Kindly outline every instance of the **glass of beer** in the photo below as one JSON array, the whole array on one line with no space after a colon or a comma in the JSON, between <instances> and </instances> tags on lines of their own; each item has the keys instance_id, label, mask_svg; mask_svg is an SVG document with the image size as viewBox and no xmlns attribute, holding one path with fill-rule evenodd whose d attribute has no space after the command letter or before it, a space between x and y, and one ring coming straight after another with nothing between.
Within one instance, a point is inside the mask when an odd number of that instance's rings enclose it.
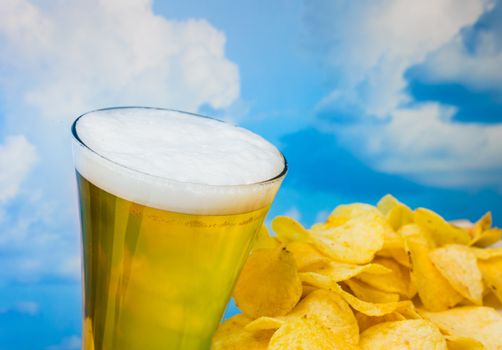
<instances>
[{"instance_id":1,"label":"glass of beer","mask_svg":"<svg viewBox=\"0 0 502 350\"><path fill-rule=\"evenodd\" d=\"M129 107L98 110L80 116L72 125L74 157L79 191L83 265L83 350L147 350L208 349L214 332L221 318L237 278L287 169L283 155L271 144L252 132L214 119L177 111L153 108Z\"/></svg>"}]
</instances>

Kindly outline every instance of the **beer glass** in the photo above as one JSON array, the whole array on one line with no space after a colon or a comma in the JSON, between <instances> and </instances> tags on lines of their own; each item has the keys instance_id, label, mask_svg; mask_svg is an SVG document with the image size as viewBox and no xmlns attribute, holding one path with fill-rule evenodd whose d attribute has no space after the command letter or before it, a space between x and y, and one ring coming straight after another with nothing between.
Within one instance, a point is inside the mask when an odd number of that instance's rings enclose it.
<instances>
[{"instance_id":1,"label":"beer glass","mask_svg":"<svg viewBox=\"0 0 502 350\"><path fill-rule=\"evenodd\" d=\"M141 135L141 142L126 138L125 146L114 144L124 133L133 135L144 114L153 134L151 143L157 145L162 137L164 126L171 135L179 135L179 141L190 141L192 126L204 122L204 136L199 132L198 137L209 140L215 137L225 141L225 135L218 134L225 123L204 117L177 111L138 107L99 110L82 115L72 125L74 159L78 185L82 239L83 275L83 350L144 350L209 349L211 337L219 323L239 273L250 251L256 234L263 222L272 201L285 175L287 166L280 151L281 165L271 177L252 183L206 184L201 181L182 181L162 176L158 169L175 170L176 160L171 165L149 158L151 147L144 144L150 140L148 135ZM225 173L226 169L211 168L211 162L201 167L187 162L203 178L205 171ZM176 145L169 149L169 159L183 157L185 149ZM138 162L144 165L139 171L129 164L120 147L126 148L132 163ZM83 136L79 124L86 125L86 137L94 139L97 146L90 145ZM206 160L205 155L211 156L211 150L205 146L200 150L201 162ZM232 152L232 146L241 136L228 140L227 150ZM133 115L134 123L129 125L129 120L115 117L121 115ZM263 168L263 160L260 154L256 154L257 166ZM145 170L144 166L150 164L157 168L157 173ZM180 121L167 129L169 117ZM116 118L110 125L106 124L108 118ZM224 126L231 135L233 126ZM135 146L142 150L134 153ZM103 151L107 147L114 150Z\"/></svg>"}]
</instances>

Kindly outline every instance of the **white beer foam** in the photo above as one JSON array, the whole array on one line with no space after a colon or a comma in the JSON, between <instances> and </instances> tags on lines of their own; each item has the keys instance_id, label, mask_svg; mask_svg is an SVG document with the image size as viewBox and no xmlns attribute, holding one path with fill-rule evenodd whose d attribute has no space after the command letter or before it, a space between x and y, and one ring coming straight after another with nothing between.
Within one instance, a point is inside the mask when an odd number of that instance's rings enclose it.
<instances>
[{"instance_id":1,"label":"white beer foam","mask_svg":"<svg viewBox=\"0 0 502 350\"><path fill-rule=\"evenodd\" d=\"M77 171L88 180L97 186L120 197L149 206L178 212L208 214L225 214L243 212L263 207L272 201L280 181L259 183L272 179L281 173L285 166L282 154L271 144L259 136L247 130L222 122L185 113L159 109L124 108L98 111L87 114L77 120L75 130L83 145L75 141L75 159Z\"/></svg>"}]
</instances>

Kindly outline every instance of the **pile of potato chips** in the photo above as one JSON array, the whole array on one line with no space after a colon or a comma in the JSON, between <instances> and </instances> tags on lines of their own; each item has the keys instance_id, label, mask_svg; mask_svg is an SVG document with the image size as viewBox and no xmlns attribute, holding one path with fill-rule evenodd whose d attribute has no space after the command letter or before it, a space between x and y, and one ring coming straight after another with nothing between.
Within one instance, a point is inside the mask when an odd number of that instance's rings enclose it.
<instances>
[{"instance_id":1,"label":"pile of potato chips","mask_svg":"<svg viewBox=\"0 0 502 350\"><path fill-rule=\"evenodd\" d=\"M502 350L502 314L497 309L502 309L502 248L493 247L502 238L502 230L491 226L491 214L487 214L474 224L466 222L449 223L436 213L422 208L412 210L388 194L375 206L363 204L342 205L336 208L325 222L317 224L307 229L293 219L281 216L274 219L271 225L277 236L270 236L265 226L261 231L252 253L243 269L234 291L235 302L243 313L226 320L219 328L213 339L213 350L228 349L360 349L364 350L421 349L479 349Z\"/></svg>"}]
</instances>

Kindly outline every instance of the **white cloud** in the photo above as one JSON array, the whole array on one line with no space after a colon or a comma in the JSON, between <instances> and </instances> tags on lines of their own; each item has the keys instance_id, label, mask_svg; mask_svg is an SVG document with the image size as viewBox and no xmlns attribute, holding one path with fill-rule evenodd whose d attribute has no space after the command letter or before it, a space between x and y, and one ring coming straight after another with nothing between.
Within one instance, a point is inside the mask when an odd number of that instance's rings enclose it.
<instances>
[{"instance_id":1,"label":"white cloud","mask_svg":"<svg viewBox=\"0 0 502 350\"><path fill-rule=\"evenodd\" d=\"M79 239L76 228L72 229L68 217L68 212L63 211L56 201L36 192L22 191L16 198L6 205L4 219L0 224L0 269L0 284L15 281L19 283L35 283L45 278L54 279L63 279L69 281L80 281Z\"/></svg>"},{"instance_id":2,"label":"white cloud","mask_svg":"<svg viewBox=\"0 0 502 350\"><path fill-rule=\"evenodd\" d=\"M476 90L484 91L489 90L502 91L502 49L498 47L496 35L502 35L502 33L496 33L488 31L482 31L477 37L477 41L474 50L469 50L461 36L458 36L448 44L432 54L421 68L422 75L421 79L431 82L449 82L460 83Z\"/></svg>"},{"instance_id":3,"label":"white cloud","mask_svg":"<svg viewBox=\"0 0 502 350\"><path fill-rule=\"evenodd\" d=\"M153 105L195 111L205 105L215 109L234 108L239 98L240 81L238 67L225 56L226 35L204 19L172 20L153 14L152 0L43 0L39 1L19 0L2 0L0 15L0 93L2 101L2 134L26 136L6 138L0 149L0 201L5 201L0 210L0 284L14 280L20 282L35 282L44 278L56 278L74 281L79 279L80 269L77 203L74 174L72 164L69 127L72 120L81 113L97 108L118 105ZM28 174L35 161L37 155L39 160L36 171Z\"/></svg>"},{"instance_id":4,"label":"white cloud","mask_svg":"<svg viewBox=\"0 0 502 350\"><path fill-rule=\"evenodd\" d=\"M310 16L308 25L314 35L319 33L320 42L329 47L324 52L324 62L336 80L336 88L318 104L319 111L331 111L333 119L320 119L320 126L334 132L344 144L375 168L386 172L403 174L421 182L442 186L496 186L502 189L502 181L498 175L502 169L502 126L494 125L463 124L452 121L453 109L438 103L419 105L405 91L407 84L404 74L411 67L431 59L429 75L442 79L463 75L464 82L484 81L491 73L493 86L498 83L494 77L500 76L498 59L493 57L493 40L487 35L479 46L479 56L459 57L459 45L461 30L475 23L483 13L493 8L493 2L480 0L430 0L415 2L395 0L357 2L341 1L324 9L316 8L322 18L330 18L331 22ZM348 114L353 118L347 123L336 118Z\"/></svg>"},{"instance_id":5,"label":"white cloud","mask_svg":"<svg viewBox=\"0 0 502 350\"><path fill-rule=\"evenodd\" d=\"M37 153L35 147L27 141L25 137L21 135L16 135L14 136L8 136L5 140L4 144L0 144L0 203L4 202L16 196L19 190L19 186L37 162Z\"/></svg>"},{"instance_id":6,"label":"white cloud","mask_svg":"<svg viewBox=\"0 0 502 350\"><path fill-rule=\"evenodd\" d=\"M407 68L424 60L428 53L442 46L458 33L459 29L474 22L484 10L483 0L441 0L406 1L400 0L358 1L343 0L334 2L325 2L327 8L318 8L316 3L308 3L319 15L310 18L308 25L313 34L320 39L319 46L323 47L325 65L334 72L338 86L330 96L336 96L336 101L349 101L354 104L362 104L369 115L380 117L385 117L401 103L406 102L408 98L402 91L406 84L404 73ZM329 20L322 20L317 16L326 16Z\"/></svg>"},{"instance_id":7,"label":"white cloud","mask_svg":"<svg viewBox=\"0 0 502 350\"><path fill-rule=\"evenodd\" d=\"M478 124L463 124L450 121L455 110L436 103L430 103L411 108L398 108L393 111L391 121L387 123L369 125L365 123L344 126L336 131L346 145L357 139L359 148L364 150L364 155L373 167L385 172L402 174L428 184L447 187L456 187L468 185L478 187L489 185L502 189L500 174L502 170L502 125L485 126Z\"/></svg>"},{"instance_id":8,"label":"white cloud","mask_svg":"<svg viewBox=\"0 0 502 350\"><path fill-rule=\"evenodd\" d=\"M225 35L205 20L172 21L156 15L152 11L151 0L82 0L69 2L53 0L42 1L39 6L26 0L7 0L0 14L0 37L5 37L0 49L7 54L0 55L0 62L13 70L5 75L2 83L5 87L26 86L19 93L22 101L35 107L47 118L71 118L80 113L93 108L114 105L145 105L168 106L195 111L204 103L216 108L228 107L239 96L239 76L237 66L225 57Z\"/></svg>"}]
</instances>

